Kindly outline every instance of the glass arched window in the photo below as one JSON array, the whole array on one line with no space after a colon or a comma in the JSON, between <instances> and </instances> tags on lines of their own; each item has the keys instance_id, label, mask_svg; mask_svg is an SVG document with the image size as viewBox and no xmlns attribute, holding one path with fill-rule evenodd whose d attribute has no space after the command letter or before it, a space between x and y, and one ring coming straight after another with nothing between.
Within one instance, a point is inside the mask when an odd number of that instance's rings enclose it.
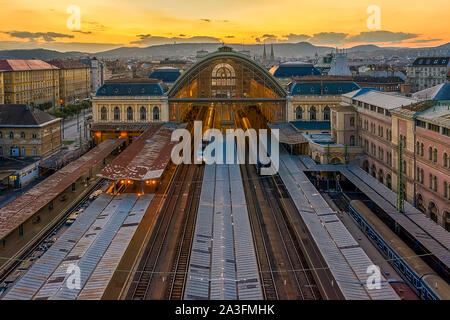
<instances>
[{"instance_id":1,"label":"glass arched window","mask_svg":"<svg viewBox=\"0 0 450 320\"><path fill-rule=\"evenodd\" d=\"M421 144L420 154L423 158L424 154L424 145L422 142Z\"/></svg>"},{"instance_id":2,"label":"glass arched window","mask_svg":"<svg viewBox=\"0 0 450 320\"><path fill-rule=\"evenodd\" d=\"M143 106L141 106L140 111L140 119L141 121L145 121L146 119L146 108Z\"/></svg>"},{"instance_id":3,"label":"glass arched window","mask_svg":"<svg viewBox=\"0 0 450 320\"><path fill-rule=\"evenodd\" d=\"M21 138L25 138L25 132L21 132Z\"/></svg>"},{"instance_id":4,"label":"glass arched window","mask_svg":"<svg viewBox=\"0 0 450 320\"><path fill-rule=\"evenodd\" d=\"M302 119L302 115L303 111L301 106L297 106L296 111L296 120L300 120Z\"/></svg>"},{"instance_id":5,"label":"glass arched window","mask_svg":"<svg viewBox=\"0 0 450 320\"><path fill-rule=\"evenodd\" d=\"M107 121L107 109L104 105L101 109L101 120L105 121L106 119Z\"/></svg>"},{"instance_id":6,"label":"glass arched window","mask_svg":"<svg viewBox=\"0 0 450 320\"><path fill-rule=\"evenodd\" d=\"M14 134L15 133L11 132L10 131L9 136L10 139L14 139Z\"/></svg>"},{"instance_id":7,"label":"glass arched window","mask_svg":"<svg viewBox=\"0 0 450 320\"><path fill-rule=\"evenodd\" d=\"M433 161L436 162L437 162L437 149L434 149L433 154Z\"/></svg>"},{"instance_id":8,"label":"glass arched window","mask_svg":"<svg viewBox=\"0 0 450 320\"><path fill-rule=\"evenodd\" d=\"M156 105L153 109L153 120L156 121L160 119L160 116L159 109Z\"/></svg>"},{"instance_id":9,"label":"glass arched window","mask_svg":"<svg viewBox=\"0 0 450 320\"><path fill-rule=\"evenodd\" d=\"M235 87L236 83L236 75L233 66L227 63L219 63L215 65L212 71L211 76L212 93L214 97L226 98L227 97L235 97L236 93Z\"/></svg>"},{"instance_id":10,"label":"glass arched window","mask_svg":"<svg viewBox=\"0 0 450 320\"><path fill-rule=\"evenodd\" d=\"M432 158L432 156L433 150L432 152L432 147L430 146L428 150L429 155L429 159L431 162Z\"/></svg>"},{"instance_id":11,"label":"glass arched window","mask_svg":"<svg viewBox=\"0 0 450 320\"><path fill-rule=\"evenodd\" d=\"M313 105L310 109L310 120L316 120L316 109Z\"/></svg>"},{"instance_id":12,"label":"glass arched window","mask_svg":"<svg viewBox=\"0 0 450 320\"><path fill-rule=\"evenodd\" d=\"M120 111L119 107L116 106L114 109L114 120L120 120Z\"/></svg>"},{"instance_id":13,"label":"glass arched window","mask_svg":"<svg viewBox=\"0 0 450 320\"><path fill-rule=\"evenodd\" d=\"M330 108L327 106L326 106L323 111L324 113L324 120L328 121L329 119L330 121Z\"/></svg>"},{"instance_id":14,"label":"glass arched window","mask_svg":"<svg viewBox=\"0 0 450 320\"><path fill-rule=\"evenodd\" d=\"M130 105L127 109L127 119L128 121L132 121L133 119L133 109Z\"/></svg>"}]
</instances>

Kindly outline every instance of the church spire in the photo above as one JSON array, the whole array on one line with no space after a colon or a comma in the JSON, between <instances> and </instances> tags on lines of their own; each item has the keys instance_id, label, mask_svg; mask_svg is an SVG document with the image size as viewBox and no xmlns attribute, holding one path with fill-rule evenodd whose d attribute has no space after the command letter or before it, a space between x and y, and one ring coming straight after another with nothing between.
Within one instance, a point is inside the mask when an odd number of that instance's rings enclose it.
<instances>
[{"instance_id":1,"label":"church spire","mask_svg":"<svg viewBox=\"0 0 450 320\"><path fill-rule=\"evenodd\" d=\"M264 44L263 59L263 61L265 61L267 57L266 52L265 42Z\"/></svg>"},{"instance_id":2,"label":"church spire","mask_svg":"<svg viewBox=\"0 0 450 320\"><path fill-rule=\"evenodd\" d=\"M273 42L271 45L271 55L270 60L273 61L275 60L274 53Z\"/></svg>"}]
</instances>

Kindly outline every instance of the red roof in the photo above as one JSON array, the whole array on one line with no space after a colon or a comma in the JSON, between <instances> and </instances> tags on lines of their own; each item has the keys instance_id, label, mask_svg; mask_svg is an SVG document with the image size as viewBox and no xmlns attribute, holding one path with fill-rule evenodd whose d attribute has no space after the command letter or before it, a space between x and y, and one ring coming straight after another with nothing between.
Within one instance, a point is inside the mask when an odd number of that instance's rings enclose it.
<instances>
[{"instance_id":1,"label":"red roof","mask_svg":"<svg viewBox=\"0 0 450 320\"><path fill-rule=\"evenodd\" d=\"M8 59L6 60L0 60L0 71L18 71L37 70L58 69L57 67L50 64L44 61L40 60L14 60Z\"/></svg>"}]
</instances>

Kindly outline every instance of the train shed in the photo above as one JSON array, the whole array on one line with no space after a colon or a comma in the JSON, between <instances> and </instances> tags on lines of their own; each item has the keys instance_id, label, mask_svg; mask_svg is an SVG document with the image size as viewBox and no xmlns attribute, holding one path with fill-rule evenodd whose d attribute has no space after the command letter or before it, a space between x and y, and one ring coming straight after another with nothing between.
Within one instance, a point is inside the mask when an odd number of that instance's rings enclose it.
<instances>
[{"instance_id":1,"label":"train shed","mask_svg":"<svg viewBox=\"0 0 450 320\"><path fill-rule=\"evenodd\" d=\"M7 258L0 261L0 272L7 268L18 254L19 256L27 246L38 240L40 234L52 226L61 216L71 203L75 202L94 186L95 176L112 158L112 154L120 148L125 141L124 139L111 139L105 141L49 177L0 209L0 237L1 241L0 250L0 256Z\"/></svg>"}]
</instances>

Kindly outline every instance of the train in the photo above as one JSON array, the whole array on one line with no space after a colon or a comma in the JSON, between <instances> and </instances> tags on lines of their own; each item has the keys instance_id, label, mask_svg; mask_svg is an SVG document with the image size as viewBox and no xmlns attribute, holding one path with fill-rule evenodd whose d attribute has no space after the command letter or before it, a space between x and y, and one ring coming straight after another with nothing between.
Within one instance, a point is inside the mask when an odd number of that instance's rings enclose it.
<instances>
[{"instance_id":1,"label":"train","mask_svg":"<svg viewBox=\"0 0 450 320\"><path fill-rule=\"evenodd\" d=\"M429 266L407 245L377 217L375 213L370 209L360 200L351 200L349 206L349 213L366 236L376 245L379 250L388 260L421 299L426 300L450 300L450 287L447 282L434 272L434 270Z\"/></svg>"}]
</instances>

